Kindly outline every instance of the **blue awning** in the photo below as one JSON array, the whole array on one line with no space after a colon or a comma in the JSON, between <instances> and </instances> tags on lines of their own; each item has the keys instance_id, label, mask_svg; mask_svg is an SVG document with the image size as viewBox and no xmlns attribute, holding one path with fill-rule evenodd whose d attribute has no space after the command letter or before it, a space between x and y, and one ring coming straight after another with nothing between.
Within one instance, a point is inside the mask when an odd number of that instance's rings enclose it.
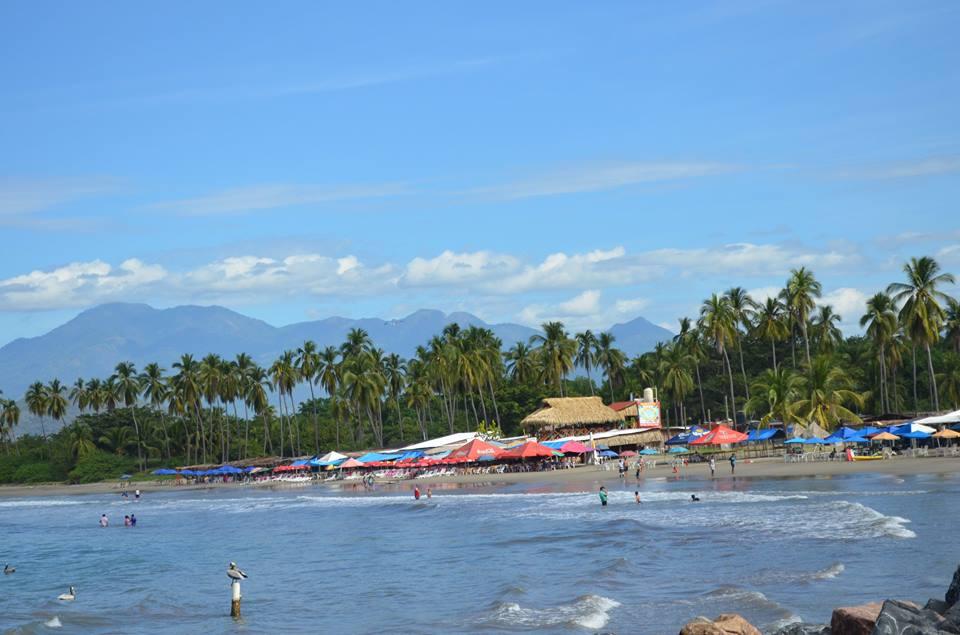
<instances>
[{"instance_id":1,"label":"blue awning","mask_svg":"<svg viewBox=\"0 0 960 635\"><path fill-rule=\"evenodd\" d=\"M747 442L757 442L770 440L775 438L779 438L783 437L783 431L779 429L770 429L760 430L752 429L748 431L748 437Z\"/></svg>"},{"instance_id":2,"label":"blue awning","mask_svg":"<svg viewBox=\"0 0 960 635\"><path fill-rule=\"evenodd\" d=\"M359 462L363 463L398 460L402 455L397 453L379 453L371 452L362 456L357 459Z\"/></svg>"},{"instance_id":3,"label":"blue awning","mask_svg":"<svg viewBox=\"0 0 960 635\"><path fill-rule=\"evenodd\" d=\"M173 475L178 474L176 470L168 468L160 468L151 472L155 475Z\"/></svg>"},{"instance_id":4,"label":"blue awning","mask_svg":"<svg viewBox=\"0 0 960 635\"><path fill-rule=\"evenodd\" d=\"M553 449L558 450L567 442L563 441L550 441L548 442L543 442L540 444Z\"/></svg>"}]
</instances>

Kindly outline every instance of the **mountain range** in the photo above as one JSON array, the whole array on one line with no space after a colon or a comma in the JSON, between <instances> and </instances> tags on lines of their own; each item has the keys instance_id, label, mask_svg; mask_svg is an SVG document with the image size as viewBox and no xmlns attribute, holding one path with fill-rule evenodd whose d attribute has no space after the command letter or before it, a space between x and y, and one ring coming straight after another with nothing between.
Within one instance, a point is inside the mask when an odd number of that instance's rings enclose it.
<instances>
[{"instance_id":1,"label":"mountain range","mask_svg":"<svg viewBox=\"0 0 960 635\"><path fill-rule=\"evenodd\" d=\"M377 346L407 358L447 325L454 322L463 327L474 325L491 329L503 342L505 349L537 333L535 329L512 323L488 324L476 316L462 312L446 314L435 310L419 310L401 319L387 320L372 318L354 319L335 317L277 327L220 306L180 306L159 310L144 304L112 303L94 307L41 336L17 339L0 348L0 387L5 395L20 398L30 383L58 378L68 386L77 378L108 377L119 361L131 361L139 368L150 362L157 362L167 369L185 352L199 357L213 352L230 359L240 352L246 352L262 365L269 365L284 349L295 349L307 340L313 340L320 347L340 345L351 328L361 328L367 331ZM639 317L608 329L616 338L616 345L629 356L640 354L673 336L669 331Z\"/></svg>"}]
</instances>

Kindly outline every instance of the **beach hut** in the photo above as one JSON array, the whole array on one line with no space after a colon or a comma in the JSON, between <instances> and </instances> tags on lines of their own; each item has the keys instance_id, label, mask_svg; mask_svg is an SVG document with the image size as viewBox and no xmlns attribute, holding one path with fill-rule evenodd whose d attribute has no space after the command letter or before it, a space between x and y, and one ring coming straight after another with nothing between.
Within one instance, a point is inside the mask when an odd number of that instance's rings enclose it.
<instances>
[{"instance_id":1,"label":"beach hut","mask_svg":"<svg viewBox=\"0 0 960 635\"><path fill-rule=\"evenodd\" d=\"M605 405L600 397L588 397L547 398L542 401L540 408L523 419L521 423L526 428L534 428L553 432L578 428L605 427L605 428L620 427L624 420L623 415Z\"/></svg>"}]
</instances>

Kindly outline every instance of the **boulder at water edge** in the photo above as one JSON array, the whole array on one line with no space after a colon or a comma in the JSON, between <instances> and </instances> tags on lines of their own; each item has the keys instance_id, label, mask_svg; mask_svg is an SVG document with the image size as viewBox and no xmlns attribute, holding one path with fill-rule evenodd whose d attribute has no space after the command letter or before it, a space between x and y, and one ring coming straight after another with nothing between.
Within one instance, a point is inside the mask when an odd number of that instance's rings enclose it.
<instances>
[{"instance_id":1,"label":"boulder at water edge","mask_svg":"<svg viewBox=\"0 0 960 635\"><path fill-rule=\"evenodd\" d=\"M870 603L864 605L848 607L841 607L834 610L831 619L831 635L871 635L882 606L880 603Z\"/></svg>"},{"instance_id":2,"label":"boulder at water edge","mask_svg":"<svg viewBox=\"0 0 960 635\"><path fill-rule=\"evenodd\" d=\"M784 626L772 635L832 635L830 627L823 624L795 623Z\"/></svg>"},{"instance_id":3,"label":"boulder at water edge","mask_svg":"<svg viewBox=\"0 0 960 635\"><path fill-rule=\"evenodd\" d=\"M702 617L699 617L685 625L680 632L680 635L762 635L760 631L738 614L722 614L713 620Z\"/></svg>"},{"instance_id":4,"label":"boulder at water edge","mask_svg":"<svg viewBox=\"0 0 960 635\"><path fill-rule=\"evenodd\" d=\"M919 607L913 603L893 600L886 600L883 605L871 635L933 635L960 634L960 627L952 624L941 615L933 610Z\"/></svg>"},{"instance_id":5,"label":"boulder at water edge","mask_svg":"<svg viewBox=\"0 0 960 635\"><path fill-rule=\"evenodd\" d=\"M951 607L959 602L960 602L960 567L959 565L954 574L950 585L945 595L945 601Z\"/></svg>"}]
</instances>

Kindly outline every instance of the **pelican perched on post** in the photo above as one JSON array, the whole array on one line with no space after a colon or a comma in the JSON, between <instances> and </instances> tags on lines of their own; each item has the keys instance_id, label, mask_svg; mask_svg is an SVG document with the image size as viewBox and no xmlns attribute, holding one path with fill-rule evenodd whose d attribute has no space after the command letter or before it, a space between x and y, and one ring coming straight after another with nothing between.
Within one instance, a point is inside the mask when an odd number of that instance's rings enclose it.
<instances>
[{"instance_id":1,"label":"pelican perched on post","mask_svg":"<svg viewBox=\"0 0 960 635\"><path fill-rule=\"evenodd\" d=\"M59 595L57 599L63 601L71 601L75 599L76 595L74 586L70 586L68 593L63 594Z\"/></svg>"},{"instance_id":2,"label":"pelican perched on post","mask_svg":"<svg viewBox=\"0 0 960 635\"><path fill-rule=\"evenodd\" d=\"M11 567L8 563L4 565L3 573L7 575L15 573L16 569L15 567Z\"/></svg>"},{"instance_id":3,"label":"pelican perched on post","mask_svg":"<svg viewBox=\"0 0 960 635\"><path fill-rule=\"evenodd\" d=\"M238 569L235 562L231 562L228 569L226 573L228 577L232 580L241 580L249 578L242 570Z\"/></svg>"}]
</instances>

